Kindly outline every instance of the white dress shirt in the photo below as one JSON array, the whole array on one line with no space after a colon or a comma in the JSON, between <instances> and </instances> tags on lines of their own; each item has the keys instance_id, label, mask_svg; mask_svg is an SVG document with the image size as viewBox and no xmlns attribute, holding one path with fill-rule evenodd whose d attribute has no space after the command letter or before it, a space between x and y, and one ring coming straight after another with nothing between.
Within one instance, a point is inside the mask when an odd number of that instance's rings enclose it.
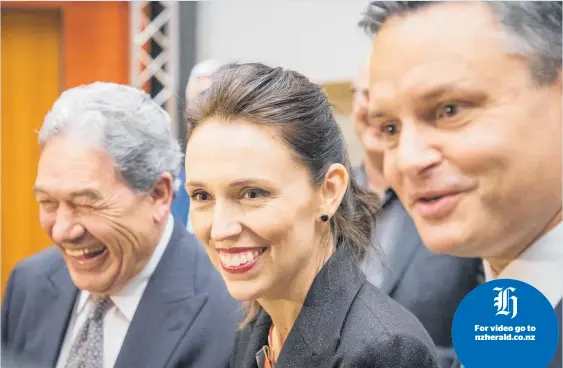
<instances>
[{"instance_id":1,"label":"white dress shirt","mask_svg":"<svg viewBox=\"0 0 563 368\"><path fill-rule=\"evenodd\" d=\"M533 286L545 295L545 296L554 307L562 300L563 296L563 222L559 224L538 240L522 253L519 257L508 264L499 274L496 279L514 279L525 282ZM491 270L489 263L484 260L484 270L487 281L495 279Z\"/></svg>"},{"instance_id":2,"label":"white dress shirt","mask_svg":"<svg viewBox=\"0 0 563 368\"><path fill-rule=\"evenodd\" d=\"M128 282L121 292L110 296L114 304L105 314L103 322L104 339L103 348L104 368L113 368L133 317L151 276L154 272L170 240L173 231L174 221L170 214L163 233L150 259L141 272ZM76 298L74 308L61 349L56 368L64 368L67 361L73 343L80 329L85 322L92 306L90 295L88 291L81 291Z\"/></svg>"}]
</instances>

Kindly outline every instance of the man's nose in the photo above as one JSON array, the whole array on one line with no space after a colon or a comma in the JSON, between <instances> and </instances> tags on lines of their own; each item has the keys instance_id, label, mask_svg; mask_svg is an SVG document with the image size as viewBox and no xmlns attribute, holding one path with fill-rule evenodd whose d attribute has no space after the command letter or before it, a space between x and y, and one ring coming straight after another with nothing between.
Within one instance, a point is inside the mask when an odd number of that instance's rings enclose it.
<instances>
[{"instance_id":1,"label":"man's nose","mask_svg":"<svg viewBox=\"0 0 563 368\"><path fill-rule=\"evenodd\" d=\"M431 133L426 129L415 124L404 124L402 130L397 149L396 165L398 170L406 175L414 176L418 175L440 162L442 156L439 150L432 144Z\"/></svg>"},{"instance_id":2,"label":"man's nose","mask_svg":"<svg viewBox=\"0 0 563 368\"><path fill-rule=\"evenodd\" d=\"M60 244L67 242L71 242L76 240L80 238L84 233L84 229L82 225L76 222L71 209L67 208L61 206L57 211L57 215L52 230L52 238L55 243Z\"/></svg>"}]
</instances>

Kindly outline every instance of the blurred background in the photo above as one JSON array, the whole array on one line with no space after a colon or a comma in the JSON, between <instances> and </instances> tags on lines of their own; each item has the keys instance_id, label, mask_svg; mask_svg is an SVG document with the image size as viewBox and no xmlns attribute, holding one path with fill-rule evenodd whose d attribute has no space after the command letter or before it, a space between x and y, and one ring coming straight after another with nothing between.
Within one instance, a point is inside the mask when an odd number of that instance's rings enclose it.
<instances>
[{"instance_id":1,"label":"blurred background","mask_svg":"<svg viewBox=\"0 0 563 368\"><path fill-rule=\"evenodd\" d=\"M100 80L128 84L144 89L170 113L173 119L173 130L182 143L185 132L181 120L181 112L185 106L185 87L193 66L203 60L216 59L220 62L239 62L256 61L297 70L323 86L333 104L346 137L353 164L358 163L361 158L349 118L351 103L351 85L367 55L370 39L356 26L361 14L367 4L366 0L340 1L255 1L173 2L169 1L93 2L2 1L1 6L1 215L2 293L10 271L18 261L50 245L50 241L39 226L38 209L32 191L39 154L37 132L46 113L62 91L75 86Z\"/></svg>"}]
</instances>

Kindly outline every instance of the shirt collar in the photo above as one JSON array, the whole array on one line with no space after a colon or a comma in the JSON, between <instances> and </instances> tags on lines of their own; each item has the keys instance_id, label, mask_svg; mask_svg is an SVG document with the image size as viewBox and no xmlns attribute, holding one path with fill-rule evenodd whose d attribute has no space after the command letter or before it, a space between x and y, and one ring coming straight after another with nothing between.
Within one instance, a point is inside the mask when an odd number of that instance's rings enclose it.
<instances>
[{"instance_id":1,"label":"shirt collar","mask_svg":"<svg viewBox=\"0 0 563 368\"><path fill-rule=\"evenodd\" d=\"M121 313L131 322L149 280L155 270L167 247L172 235L174 224L173 215L169 215L162 235L151 257L145 267L136 276L131 279L119 293L109 296ZM76 313L79 314L83 312L86 306L90 296L89 291L83 290L79 296Z\"/></svg>"},{"instance_id":2,"label":"shirt collar","mask_svg":"<svg viewBox=\"0 0 563 368\"><path fill-rule=\"evenodd\" d=\"M357 179L359 185L365 188L368 188L368 181L366 172L365 167L365 163L361 162L356 173L356 181ZM382 207L386 206L393 198L396 198L396 194L390 187L385 190L383 199L382 200Z\"/></svg>"},{"instance_id":3,"label":"shirt collar","mask_svg":"<svg viewBox=\"0 0 563 368\"><path fill-rule=\"evenodd\" d=\"M508 264L500 273L496 278L499 279L515 279L526 282L536 288L545 295L554 307L563 297L563 279L561 276L561 269L563 269L563 223L559 223L555 227L525 250L519 257ZM485 276L487 281L494 279L492 271L488 262L483 260Z\"/></svg>"},{"instance_id":4,"label":"shirt collar","mask_svg":"<svg viewBox=\"0 0 563 368\"><path fill-rule=\"evenodd\" d=\"M393 199L396 198L396 195L392 188L387 188L384 194L383 203L382 205L384 206L388 203Z\"/></svg>"}]
</instances>

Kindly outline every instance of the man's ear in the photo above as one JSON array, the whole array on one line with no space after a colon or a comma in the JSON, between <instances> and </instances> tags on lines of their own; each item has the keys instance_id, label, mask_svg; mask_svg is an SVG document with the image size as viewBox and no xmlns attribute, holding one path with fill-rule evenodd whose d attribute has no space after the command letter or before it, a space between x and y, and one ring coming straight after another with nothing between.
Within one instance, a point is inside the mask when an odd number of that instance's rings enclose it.
<instances>
[{"instance_id":1,"label":"man's ear","mask_svg":"<svg viewBox=\"0 0 563 368\"><path fill-rule=\"evenodd\" d=\"M155 183L152 188L149 194L154 208L154 217L155 221L159 222L165 220L169 214L171 205L174 195L174 187L173 178L171 174L167 172L164 172Z\"/></svg>"},{"instance_id":2,"label":"man's ear","mask_svg":"<svg viewBox=\"0 0 563 368\"><path fill-rule=\"evenodd\" d=\"M322 211L330 217L332 217L338 208L349 185L349 174L346 168L341 164L332 164L326 173L321 192L322 198Z\"/></svg>"}]
</instances>

